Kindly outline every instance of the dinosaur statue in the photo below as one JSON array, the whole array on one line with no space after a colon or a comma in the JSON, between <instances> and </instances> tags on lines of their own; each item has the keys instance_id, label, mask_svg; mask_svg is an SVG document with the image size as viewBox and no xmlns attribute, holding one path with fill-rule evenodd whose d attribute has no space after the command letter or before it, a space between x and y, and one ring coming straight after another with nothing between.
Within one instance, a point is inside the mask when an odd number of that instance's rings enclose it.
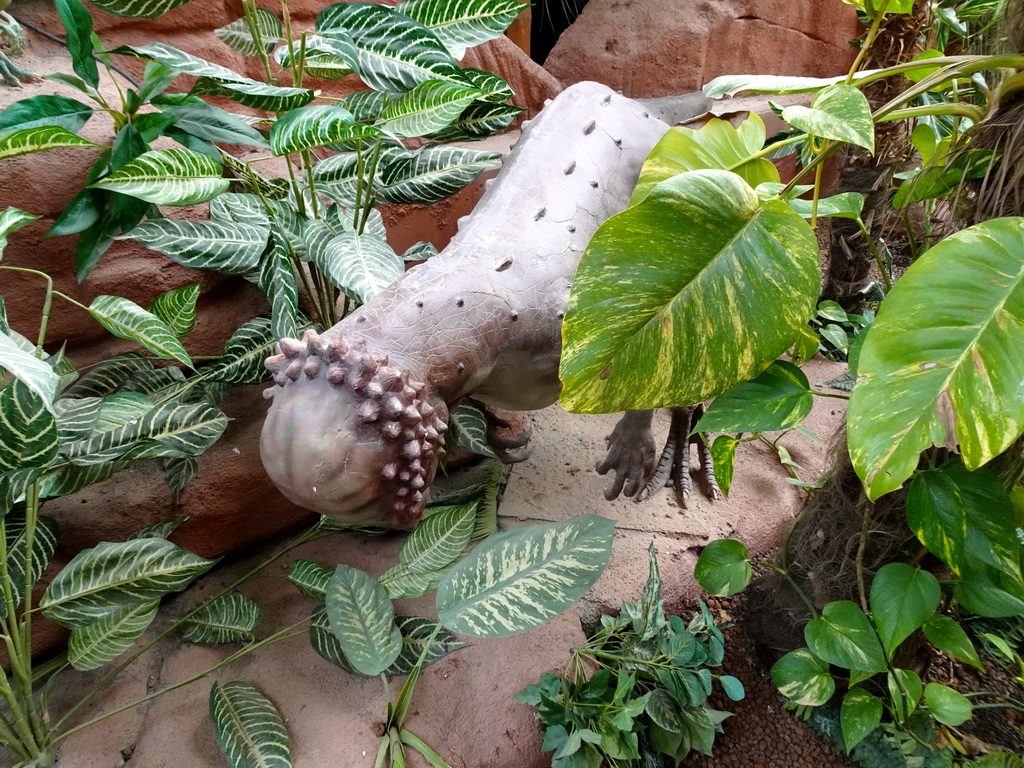
<instances>
[{"instance_id":1,"label":"dinosaur statue","mask_svg":"<svg viewBox=\"0 0 1024 768\"><path fill-rule=\"evenodd\" d=\"M302 340L281 339L278 354L265 361L276 383L267 393L273 400L262 432L261 453L268 475L294 503L351 523L412 528L422 513L425 492L434 477L450 412L467 395L486 404L516 410L536 410L557 401L562 319L578 261L592 234L605 219L626 206L645 157L670 127L653 113L662 105L636 103L597 83L580 83L565 90L525 127L521 138L475 209L444 251L408 272L364 306L321 335L309 330ZM681 494L689 490L688 456L691 409L674 409L670 438L656 472L650 412L627 412L609 438L609 457L597 470L617 472L608 496L648 496L672 479ZM525 459L525 439L497 441L498 454L509 461ZM681 103L688 119L706 111L700 96ZM717 495L706 450L700 456Z\"/></svg>"},{"instance_id":2,"label":"dinosaur statue","mask_svg":"<svg viewBox=\"0 0 1024 768\"><path fill-rule=\"evenodd\" d=\"M0 0L0 78L11 86L20 87L21 82L38 80L38 76L30 72L21 69L11 60L10 56L18 55L24 52L26 43L24 32L17 20L6 11L12 0Z\"/></svg>"}]
</instances>

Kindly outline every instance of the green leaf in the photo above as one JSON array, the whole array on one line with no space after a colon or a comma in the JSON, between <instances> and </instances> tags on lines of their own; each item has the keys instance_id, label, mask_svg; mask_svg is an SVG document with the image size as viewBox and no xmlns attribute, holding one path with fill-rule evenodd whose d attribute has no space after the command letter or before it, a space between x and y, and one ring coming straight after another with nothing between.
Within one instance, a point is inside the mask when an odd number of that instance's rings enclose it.
<instances>
[{"instance_id":1,"label":"green leaf","mask_svg":"<svg viewBox=\"0 0 1024 768\"><path fill-rule=\"evenodd\" d=\"M565 522L524 526L495 535L480 545L444 575L437 591L437 605L441 624L457 633L474 637L503 637L526 631L542 624L568 608L592 586L607 565L614 533L614 522L594 515L585 515Z\"/></svg>"},{"instance_id":2,"label":"green leaf","mask_svg":"<svg viewBox=\"0 0 1024 768\"><path fill-rule=\"evenodd\" d=\"M261 611L254 601L237 592L221 596L206 604L182 624L182 636L186 641L202 644L214 644L240 642L244 643L251 642L254 638L253 629L260 623Z\"/></svg>"},{"instance_id":3,"label":"green leaf","mask_svg":"<svg viewBox=\"0 0 1024 768\"><path fill-rule=\"evenodd\" d=\"M55 396L59 379L54 369L44 361L25 351L7 333L0 333L0 368L10 373L42 400L48 410L52 410L52 402Z\"/></svg>"},{"instance_id":4,"label":"green leaf","mask_svg":"<svg viewBox=\"0 0 1024 768\"><path fill-rule=\"evenodd\" d=\"M970 700L950 687L936 683L929 683L925 686L924 695L925 701L933 717L941 723L955 727L960 725L972 717L972 708Z\"/></svg>"},{"instance_id":5,"label":"green leaf","mask_svg":"<svg viewBox=\"0 0 1024 768\"><path fill-rule=\"evenodd\" d=\"M197 282L193 284L159 294L150 305L147 310L163 322L180 339L185 337L193 330L196 318L196 302L200 294L201 282Z\"/></svg>"},{"instance_id":6,"label":"green leaf","mask_svg":"<svg viewBox=\"0 0 1024 768\"><path fill-rule=\"evenodd\" d=\"M21 379L14 379L0 390L0 472L10 471L33 467L48 467L57 456L58 442L58 432L55 418L47 402Z\"/></svg>"},{"instance_id":7,"label":"green leaf","mask_svg":"<svg viewBox=\"0 0 1024 768\"><path fill-rule=\"evenodd\" d=\"M860 218L865 200L862 194L854 192L847 192L819 199L816 213L818 217L836 217L856 220ZM805 219L811 218L813 212L813 201L791 195L786 198L792 209ZM758 184L755 191L762 200L767 200L777 196L784 190L784 185L780 183L765 183ZM840 320L846 320L844 311Z\"/></svg>"},{"instance_id":8,"label":"green leaf","mask_svg":"<svg viewBox=\"0 0 1024 768\"><path fill-rule=\"evenodd\" d=\"M906 669L896 668L887 673L886 681L890 698L890 703L896 717L905 721L916 709L921 699L923 688L921 679L915 672ZM855 677L851 675L851 682Z\"/></svg>"},{"instance_id":9,"label":"green leaf","mask_svg":"<svg viewBox=\"0 0 1024 768\"><path fill-rule=\"evenodd\" d=\"M112 334L121 338L135 341L160 358L176 360L188 366L192 365L190 357L181 343L170 328L158 318L127 299L115 296L97 296L87 309L93 318Z\"/></svg>"},{"instance_id":10,"label":"green leaf","mask_svg":"<svg viewBox=\"0 0 1024 768\"><path fill-rule=\"evenodd\" d=\"M395 623L393 606L383 586L363 571L339 563L327 586L326 606L331 628L349 662L360 674L375 675L384 671L395 661L402 649L401 633Z\"/></svg>"},{"instance_id":11,"label":"green leaf","mask_svg":"<svg viewBox=\"0 0 1024 768\"><path fill-rule=\"evenodd\" d=\"M242 17L222 27L215 29L214 33L220 40L233 49L247 56L257 56L260 52L260 47L252 36L247 17ZM260 36L264 53L269 53L282 37L282 25L280 19L272 12L264 8L254 7L254 21Z\"/></svg>"},{"instance_id":12,"label":"green leaf","mask_svg":"<svg viewBox=\"0 0 1024 768\"><path fill-rule=\"evenodd\" d=\"M832 140L851 143L864 148L873 153L874 149L874 125L868 100L859 89L851 85L831 85L819 91L812 101L810 107L791 105L783 110L781 118L791 125L811 135Z\"/></svg>"},{"instance_id":13,"label":"green leaf","mask_svg":"<svg viewBox=\"0 0 1024 768\"><path fill-rule=\"evenodd\" d=\"M734 472L736 447L742 441L738 438L727 435L717 436L711 446L711 453L714 475L720 489L724 496L728 497Z\"/></svg>"},{"instance_id":14,"label":"green leaf","mask_svg":"<svg viewBox=\"0 0 1024 768\"><path fill-rule=\"evenodd\" d=\"M26 579L26 570L28 547L28 534L24 512L9 513L0 523L4 530L7 555L7 568L12 598L15 606L19 607L25 597L25 586L27 581L34 585L38 582L50 560L56 551L58 527L54 519L44 516L39 516L33 532L32 541L32 565L31 574ZM7 618L7 606L5 600L0 606L0 618Z\"/></svg>"},{"instance_id":15,"label":"green leaf","mask_svg":"<svg viewBox=\"0 0 1024 768\"><path fill-rule=\"evenodd\" d=\"M929 572L901 563L888 563L878 570L871 583L869 601L873 622L888 659L892 658L899 645L934 615L941 598L941 590L938 580Z\"/></svg>"},{"instance_id":16,"label":"green leaf","mask_svg":"<svg viewBox=\"0 0 1024 768\"><path fill-rule=\"evenodd\" d=\"M177 7L192 0L90 0L91 4L115 16L139 18L157 18Z\"/></svg>"},{"instance_id":17,"label":"green leaf","mask_svg":"<svg viewBox=\"0 0 1024 768\"><path fill-rule=\"evenodd\" d=\"M365 303L401 276L404 271L403 262L382 237L369 234L357 235L353 232L344 232L330 239L316 263L335 286L360 303Z\"/></svg>"},{"instance_id":18,"label":"green leaf","mask_svg":"<svg viewBox=\"0 0 1024 768\"><path fill-rule=\"evenodd\" d=\"M454 194L473 182L483 171L495 166L501 160L501 153L487 151L464 149L442 145L428 144L410 156L397 154L381 157L381 187L378 191L378 199L383 203L433 204Z\"/></svg>"},{"instance_id":19,"label":"green leaf","mask_svg":"<svg viewBox=\"0 0 1024 768\"><path fill-rule=\"evenodd\" d=\"M858 605L849 601L833 601L825 606L821 617L812 619L805 628L805 641L812 652L825 661L850 670L875 673L885 671L886 667L882 648L869 620Z\"/></svg>"},{"instance_id":20,"label":"green leaf","mask_svg":"<svg viewBox=\"0 0 1024 768\"><path fill-rule=\"evenodd\" d=\"M854 466L872 500L901 486L916 468L920 452L931 445L958 446L967 469L975 469L1006 449L1024 429L1024 403L1018 388L1024 375L1024 291L1024 262L1018 257L1024 248L1024 218L993 219L949 236L916 261L889 293L867 334L859 359L859 380L849 403L849 447Z\"/></svg>"},{"instance_id":21,"label":"green leaf","mask_svg":"<svg viewBox=\"0 0 1024 768\"><path fill-rule=\"evenodd\" d=\"M8 132L44 126L57 126L74 133L80 130L94 113L93 107L68 97L52 94L44 94L15 102L0 112L0 135Z\"/></svg>"},{"instance_id":22,"label":"green leaf","mask_svg":"<svg viewBox=\"0 0 1024 768\"><path fill-rule=\"evenodd\" d=\"M407 539L399 554L399 562L411 571L425 573L430 573L447 567L458 558L468 544L475 527L477 503L473 503L442 508L420 522Z\"/></svg>"},{"instance_id":23,"label":"green leaf","mask_svg":"<svg viewBox=\"0 0 1024 768\"><path fill-rule=\"evenodd\" d=\"M141 539L146 538L157 538L166 539L179 527L189 519L189 515L182 515L147 526L140 529L129 536L127 540Z\"/></svg>"},{"instance_id":24,"label":"green leaf","mask_svg":"<svg viewBox=\"0 0 1024 768\"><path fill-rule=\"evenodd\" d=\"M693 431L708 432L762 432L786 429L797 424L807 416L813 405L813 397L806 375L793 364L781 360L773 362L755 378L719 395L703 415Z\"/></svg>"},{"instance_id":25,"label":"green leaf","mask_svg":"<svg viewBox=\"0 0 1024 768\"><path fill-rule=\"evenodd\" d=\"M800 648L787 654L771 667L771 676L776 686L785 697L797 704L805 706L819 706L829 701L835 692L835 681L829 671L828 663L821 660L806 648Z\"/></svg>"},{"instance_id":26,"label":"green leaf","mask_svg":"<svg viewBox=\"0 0 1024 768\"><path fill-rule=\"evenodd\" d=\"M463 402L450 415L449 424L452 430L449 439L474 454L497 459L497 455L489 445L487 437L488 430L486 416L481 408L471 402Z\"/></svg>"},{"instance_id":27,"label":"green leaf","mask_svg":"<svg viewBox=\"0 0 1024 768\"><path fill-rule=\"evenodd\" d=\"M206 141L254 146L263 148L269 146L264 136L239 117L214 106L203 103L165 107L162 112L175 118L175 126L191 135Z\"/></svg>"},{"instance_id":28,"label":"green leaf","mask_svg":"<svg viewBox=\"0 0 1024 768\"><path fill-rule=\"evenodd\" d=\"M983 566L971 568L960 581L955 584L953 596L969 611L985 617L999 618L1008 617L1024 617L1024 600L997 585L990 574L985 572Z\"/></svg>"},{"instance_id":29,"label":"green leaf","mask_svg":"<svg viewBox=\"0 0 1024 768\"><path fill-rule=\"evenodd\" d=\"M455 59L460 59L466 49L499 37L505 30L528 5L518 0L463 0L459 3L448 0L405 0L398 5L397 10L428 28L447 49Z\"/></svg>"},{"instance_id":30,"label":"green leaf","mask_svg":"<svg viewBox=\"0 0 1024 768\"><path fill-rule=\"evenodd\" d=\"M493 133L507 128L517 116L523 112L523 108L507 104L478 101L471 104L466 108L456 121L447 128L430 134L429 138L438 141L448 142L453 141L473 141L485 138Z\"/></svg>"},{"instance_id":31,"label":"green leaf","mask_svg":"<svg viewBox=\"0 0 1024 768\"><path fill-rule=\"evenodd\" d=\"M766 131L763 121L756 113L750 113L737 128L728 120L710 117L697 128L678 126L672 127L651 151L644 163L635 189L630 200L630 205L634 205L644 199L657 184L682 172L708 169L731 170L738 174L752 187L765 183L777 183L779 179L778 169L767 159L746 160L765 146Z\"/></svg>"},{"instance_id":32,"label":"green leaf","mask_svg":"<svg viewBox=\"0 0 1024 768\"><path fill-rule=\"evenodd\" d=\"M708 543L701 553L695 566L694 577L698 584L709 593L715 595L728 596L740 592L749 584L753 573L748 557L748 550L741 542L729 539L718 539Z\"/></svg>"},{"instance_id":33,"label":"green leaf","mask_svg":"<svg viewBox=\"0 0 1024 768\"><path fill-rule=\"evenodd\" d=\"M290 111L275 122L270 132L270 150L276 155L283 155L342 142L359 139L370 139L381 135L380 129L356 122L350 112L340 105L316 105Z\"/></svg>"},{"instance_id":34,"label":"green leaf","mask_svg":"<svg viewBox=\"0 0 1024 768\"><path fill-rule=\"evenodd\" d=\"M152 369L152 364L138 352L134 352L115 356L101 361L84 372L82 376L62 393L62 398L104 397L118 391L125 380L129 379L142 370Z\"/></svg>"},{"instance_id":35,"label":"green leaf","mask_svg":"<svg viewBox=\"0 0 1024 768\"><path fill-rule=\"evenodd\" d=\"M349 34L356 50L358 75L373 90L403 93L425 80L438 79L461 83L465 82L455 61L434 34L421 24L390 7L361 2L330 5L319 12L316 21L316 30L319 35L330 36L336 29Z\"/></svg>"},{"instance_id":36,"label":"green leaf","mask_svg":"<svg viewBox=\"0 0 1024 768\"><path fill-rule=\"evenodd\" d=\"M90 485L107 480L117 472L129 466L130 462L112 462L84 467L69 465L62 466L55 472L48 475L41 484L40 497L54 497L70 495L77 492Z\"/></svg>"},{"instance_id":37,"label":"green leaf","mask_svg":"<svg viewBox=\"0 0 1024 768\"><path fill-rule=\"evenodd\" d=\"M305 50L302 58L303 72L310 77L334 80L340 80L352 74L357 55L351 40L347 35L335 35L329 38L309 34L305 38ZM275 60L284 68L291 67L291 54L287 45L283 45L274 52ZM301 51L301 44L297 41L292 45L297 54ZM355 94L349 94L345 99L347 103ZM368 93L382 95L372 91L359 93Z\"/></svg>"},{"instance_id":38,"label":"green leaf","mask_svg":"<svg viewBox=\"0 0 1024 768\"><path fill-rule=\"evenodd\" d=\"M252 384L259 383L267 379L269 375L263 364L264 360L272 354L277 338L271 332L270 320L266 318L256 318L243 324L227 341L217 362L201 369L201 374L208 380L236 384Z\"/></svg>"},{"instance_id":39,"label":"green leaf","mask_svg":"<svg viewBox=\"0 0 1024 768\"><path fill-rule=\"evenodd\" d=\"M2 258L3 253L8 243L8 235L13 232L42 217L34 215L13 207L10 207L0 212L0 258ZM7 334L7 329L0 328L0 333Z\"/></svg>"},{"instance_id":40,"label":"green leaf","mask_svg":"<svg viewBox=\"0 0 1024 768\"><path fill-rule=\"evenodd\" d=\"M141 539L120 543L103 542L76 555L53 580L40 601L40 608L48 618L70 629L84 627L124 607L159 599L166 594L184 589L191 581L214 565L215 561L201 558L162 539Z\"/></svg>"},{"instance_id":41,"label":"green leaf","mask_svg":"<svg viewBox=\"0 0 1024 768\"><path fill-rule=\"evenodd\" d=\"M65 44L71 57L73 71L95 89L99 84L99 74L96 60L93 57L93 23L89 12L79 0L55 0L58 12L66 34Z\"/></svg>"},{"instance_id":42,"label":"green leaf","mask_svg":"<svg viewBox=\"0 0 1024 768\"><path fill-rule=\"evenodd\" d=\"M704 96L711 99L719 99L725 96L733 96L744 91L759 93L799 93L817 91L827 86L844 83L847 77L843 75L830 78L822 78L768 75L726 75L715 78L703 87ZM875 74L878 70L862 70L854 75L853 83L869 75Z\"/></svg>"},{"instance_id":43,"label":"green leaf","mask_svg":"<svg viewBox=\"0 0 1024 768\"><path fill-rule=\"evenodd\" d=\"M280 715L272 703L252 685L236 681L221 685L214 682L211 688L209 707L217 742L230 768L291 768L290 746L286 728Z\"/></svg>"},{"instance_id":44,"label":"green leaf","mask_svg":"<svg viewBox=\"0 0 1024 768\"><path fill-rule=\"evenodd\" d=\"M954 620L948 616L938 614L933 616L925 622L922 628L924 635L932 645L939 650L960 661L971 665L984 672L984 668L971 640L964 629Z\"/></svg>"},{"instance_id":45,"label":"green leaf","mask_svg":"<svg viewBox=\"0 0 1024 768\"><path fill-rule=\"evenodd\" d=\"M304 596L321 601L325 601L327 587L333 572L313 561L308 559L299 559L294 562L289 571L287 578Z\"/></svg>"},{"instance_id":46,"label":"green leaf","mask_svg":"<svg viewBox=\"0 0 1024 768\"><path fill-rule=\"evenodd\" d=\"M295 276L286 247L275 232L271 238L271 243L261 258L261 262L258 283L266 296L271 308L271 333L278 338L294 338L298 335L298 290Z\"/></svg>"},{"instance_id":47,"label":"green leaf","mask_svg":"<svg viewBox=\"0 0 1024 768\"><path fill-rule=\"evenodd\" d=\"M41 474L41 468L35 467L13 470L7 470L0 472L0 521L4 518L33 483L37 482Z\"/></svg>"},{"instance_id":48,"label":"green leaf","mask_svg":"<svg viewBox=\"0 0 1024 768\"><path fill-rule=\"evenodd\" d=\"M786 350L813 312L819 285L820 259L817 243L808 225L781 200L761 204L753 190L734 173L708 170L684 173L662 182L640 203L606 221L591 240L575 276L563 328L564 344L560 366L562 406L572 411L593 413L700 403L748 379ZM681 333L701 335L702 344L679 344ZM697 369L705 373L697 377L688 373Z\"/></svg>"},{"instance_id":49,"label":"green leaf","mask_svg":"<svg viewBox=\"0 0 1024 768\"><path fill-rule=\"evenodd\" d=\"M907 500L907 521L921 542L959 574L965 569L968 557L973 557L1016 578L1020 578L1019 546L1012 506L1003 484L991 469L983 467L973 472L968 472L959 459L954 459L933 470L918 471L911 485Z\"/></svg>"},{"instance_id":50,"label":"green leaf","mask_svg":"<svg viewBox=\"0 0 1024 768\"><path fill-rule=\"evenodd\" d=\"M852 751L854 747L879 726L883 710L883 702L877 697L859 687L848 691L843 699L840 715L844 746L847 752Z\"/></svg>"},{"instance_id":51,"label":"green leaf","mask_svg":"<svg viewBox=\"0 0 1024 768\"><path fill-rule=\"evenodd\" d=\"M742 683L738 678L728 675L724 675L718 678L723 690L731 701L742 701L745 696L745 691Z\"/></svg>"},{"instance_id":52,"label":"green leaf","mask_svg":"<svg viewBox=\"0 0 1024 768\"><path fill-rule=\"evenodd\" d=\"M155 618L160 604L159 599L121 606L95 622L72 630L68 643L68 660L75 669L82 671L95 669L108 663L126 651L139 639Z\"/></svg>"},{"instance_id":53,"label":"green leaf","mask_svg":"<svg viewBox=\"0 0 1024 768\"><path fill-rule=\"evenodd\" d=\"M439 80L429 80L418 84L410 91L389 104L381 114L379 127L389 134L400 137L417 137L444 129L457 119L469 104L481 96L481 92L470 86Z\"/></svg>"},{"instance_id":54,"label":"green leaf","mask_svg":"<svg viewBox=\"0 0 1024 768\"><path fill-rule=\"evenodd\" d=\"M13 157L60 148L87 147L95 148L102 146L82 138L62 127L51 125L40 125L40 126L18 130L0 136L0 160Z\"/></svg>"},{"instance_id":55,"label":"green leaf","mask_svg":"<svg viewBox=\"0 0 1024 768\"><path fill-rule=\"evenodd\" d=\"M190 221L186 219L170 219L164 218L145 221L123 236L124 240L134 240L173 259L182 265L196 269L206 269L227 274L248 274L259 268L259 258L265 248L270 231L268 226L232 222L210 221Z\"/></svg>"},{"instance_id":56,"label":"green leaf","mask_svg":"<svg viewBox=\"0 0 1024 768\"><path fill-rule=\"evenodd\" d=\"M230 180L222 178L223 168L216 160L188 149L150 150L117 171L92 184L91 187L109 190L161 205L188 206L207 201L228 189Z\"/></svg>"}]
</instances>

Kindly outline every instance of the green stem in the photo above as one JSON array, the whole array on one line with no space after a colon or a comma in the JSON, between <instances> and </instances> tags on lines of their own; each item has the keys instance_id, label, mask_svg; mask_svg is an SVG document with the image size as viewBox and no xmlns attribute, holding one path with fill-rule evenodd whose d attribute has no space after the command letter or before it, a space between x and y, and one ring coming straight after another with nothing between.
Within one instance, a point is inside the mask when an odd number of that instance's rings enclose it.
<instances>
[{"instance_id":1,"label":"green stem","mask_svg":"<svg viewBox=\"0 0 1024 768\"><path fill-rule=\"evenodd\" d=\"M784 578L804 604L812 618L818 618L818 613L815 607L809 598L792 577L788 570L766 561L758 561L758 563L775 571Z\"/></svg>"},{"instance_id":2,"label":"green stem","mask_svg":"<svg viewBox=\"0 0 1024 768\"><path fill-rule=\"evenodd\" d=\"M829 393L823 392L816 390L810 389L809 392L813 395L821 397L849 400L849 395L843 395L835 393Z\"/></svg>"},{"instance_id":3,"label":"green stem","mask_svg":"<svg viewBox=\"0 0 1024 768\"><path fill-rule=\"evenodd\" d=\"M974 105L963 103L951 103L920 106L894 110L876 119L877 123L906 119L911 119L923 116L950 115L969 118L976 123L984 120L984 111Z\"/></svg>"},{"instance_id":4,"label":"green stem","mask_svg":"<svg viewBox=\"0 0 1024 768\"><path fill-rule=\"evenodd\" d=\"M855 74L863 63L879 31L886 10L890 0L882 0L872 20L872 24L849 71L845 82L847 85L851 84Z\"/></svg>"},{"instance_id":5,"label":"green stem","mask_svg":"<svg viewBox=\"0 0 1024 768\"><path fill-rule=\"evenodd\" d=\"M278 84L274 77L266 47L262 37L262 32L259 27L256 16L256 6L254 0L243 0L243 9L247 27L256 47L257 55L262 63L268 84L275 85Z\"/></svg>"},{"instance_id":6,"label":"green stem","mask_svg":"<svg viewBox=\"0 0 1024 768\"><path fill-rule=\"evenodd\" d=\"M807 138L806 134L801 134L777 141L757 152L750 155L726 168L727 171L734 171L738 168L746 164L768 156L784 146L802 141Z\"/></svg>"},{"instance_id":7,"label":"green stem","mask_svg":"<svg viewBox=\"0 0 1024 768\"><path fill-rule=\"evenodd\" d=\"M856 221L876 264L887 292L891 289L892 285L891 278L888 271L884 266L879 252L875 243L861 217L858 214Z\"/></svg>"},{"instance_id":8,"label":"green stem","mask_svg":"<svg viewBox=\"0 0 1024 768\"><path fill-rule=\"evenodd\" d=\"M369 194L364 202L364 207L359 224L356 228L357 234L362 235L367 221L375 203L376 193ZM377 138L374 143L371 159L369 173L369 183L372 185L376 175L377 168L379 163L380 151L383 143L382 139Z\"/></svg>"},{"instance_id":9,"label":"green stem","mask_svg":"<svg viewBox=\"0 0 1024 768\"><path fill-rule=\"evenodd\" d=\"M823 165L819 165L816 171L813 192L810 225L811 229L816 232L819 205L823 170Z\"/></svg>"},{"instance_id":10,"label":"green stem","mask_svg":"<svg viewBox=\"0 0 1024 768\"><path fill-rule=\"evenodd\" d=\"M870 528L872 504L862 494L859 506L862 518L862 525L855 562L857 583L861 606L865 614L869 614L868 596L864 571L864 560Z\"/></svg>"},{"instance_id":11,"label":"green stem","mask_svg":"<svg viewBox=\"0 0 1024 768\"><path fill-rule=\"evenodd\" d=\"M36 529L38 524L40 501L38 483L32 483L25 492L26 512L25 535L25 563L24 567L23 600L26 609L21 616L21 633L25 664L22 671L23 681L23 694L28 702L34 702L32 684L31 658L32 650L31 644L32 630L32 592L34 585L33 573L34 569L33 552ZM28 707L30 722L37 734L39 742L44 745L49 741L47 731L34 703Z\"/></svg>"}]
</instances>

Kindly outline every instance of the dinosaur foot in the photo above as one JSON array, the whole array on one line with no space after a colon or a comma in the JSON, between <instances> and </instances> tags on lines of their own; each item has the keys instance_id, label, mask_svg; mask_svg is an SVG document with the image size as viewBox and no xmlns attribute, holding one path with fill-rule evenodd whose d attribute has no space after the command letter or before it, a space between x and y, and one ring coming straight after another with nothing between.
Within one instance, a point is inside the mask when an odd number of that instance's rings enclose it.
<instances>
[{"instance_id":1,"label":"dinosaur foot","mask_svg":"<svg viewBox=\"0 0 1024 768\"><path fill-rule=\"evenodd\" d=\"M533 429L532 425L518 431L516 426L485 407L482 408L487 424L487 440L489 445L501 461L506 464L511 464L523 462L531 455L531 448L529 444L532 437Z\"/></svg>"},{"instance_id":2,"label":"dinosaur foot","mask_svg":"<svg viewBox=\"0 0 1024 768\"><path fill-rule=\"evenodd\" d=\"M690 435L690 431L705 411L704 404L691 407L673 408L671 418L669 435L654 473L633 497L636 502L643 501L656 495L665 487L673 488L678 502L683 509L688 509L688 497L693 489L690 473L690 446L696 444L699 466L706 485L705 492L710 501L719 500L722 496L716 480L710 450L698 434Z\"/></svg>"},{"instance_id":3,"label":"dinosaur foot","mask_svg":"<svg viewBox=\"0 0 1024 768\"><path fill-rule=\"evenodd\" d=\"M9 85L15 87L21 87L22 82L36 82L41 79L38 75L20 68L4 53L0 51L0 78Z\"/></svg>"}]
</instances>

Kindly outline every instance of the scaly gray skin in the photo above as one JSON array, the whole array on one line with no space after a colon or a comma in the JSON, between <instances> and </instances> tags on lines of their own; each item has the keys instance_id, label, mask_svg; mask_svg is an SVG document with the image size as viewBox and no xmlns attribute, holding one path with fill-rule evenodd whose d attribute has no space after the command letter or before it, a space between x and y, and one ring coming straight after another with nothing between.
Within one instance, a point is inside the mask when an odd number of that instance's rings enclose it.
<instances>
[{"instance_id":1,"label":"scaly gray skin","mask_svg":"<svg viewBox=\"0 0 1024 768\"><path fill-rule=\"evenodd\" d=\"M277 385L268 391L273 400L261 437L261 454L268 474L291 501L348 523L412 528L421 516L425 490L435 475L449 412L467 395L490 405L516 410L540 409L558 400L561 326L572 280L582 251L601 222L626 206L645 157L669 127L644 106L595 83L580 83L565 90L532 121L471 215L443 252L414 268L368 303L320 336L310 331L302 341L282 339L279 353L266 361ZM638 462L649 470L654 450ZM642 438L639 453L649 452Z\"/></svg>"}]
</instances>

